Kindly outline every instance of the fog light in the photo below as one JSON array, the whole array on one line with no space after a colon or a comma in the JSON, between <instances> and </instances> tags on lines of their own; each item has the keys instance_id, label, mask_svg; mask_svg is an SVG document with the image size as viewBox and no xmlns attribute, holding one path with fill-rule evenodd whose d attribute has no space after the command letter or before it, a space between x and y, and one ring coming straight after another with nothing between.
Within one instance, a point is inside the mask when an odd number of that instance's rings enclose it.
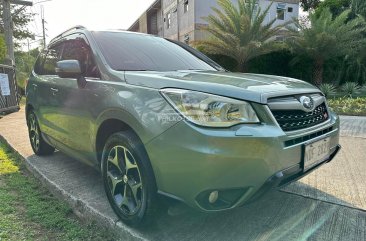
<instances>
[{"instance_id":1,"label":"fog light","mask_svg":"<svg viewBox=\"0 0 366 241\"><path fill-rule=\"evenodd\" d=\"M217 192L219 191L214 191L212 192L211 192L208 199L211 204L215 203L217 201L219 193Z\"/></svg>"}]
</instances>

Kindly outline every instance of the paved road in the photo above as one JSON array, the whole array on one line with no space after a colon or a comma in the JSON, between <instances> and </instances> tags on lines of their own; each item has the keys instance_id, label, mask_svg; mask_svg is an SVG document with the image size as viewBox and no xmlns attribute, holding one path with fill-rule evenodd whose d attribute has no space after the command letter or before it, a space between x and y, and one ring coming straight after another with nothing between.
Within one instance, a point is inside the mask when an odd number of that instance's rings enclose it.
<instances>
[{"instance_id":1,"label":"paved road","mask_svg":"<svg viewBox=\"0 0 366 241\"><path fill-rule=\"evenodd\" d=\"M195 211L181 204L172 202L158 215L155 223L149 227L141 230L136 230L128 228L119 221L110 208L105 197L100 176L96 171L58 152L51 157L43 158L33 155L29 143L24 118L24 111L3 117L0 121L0 135L18 151L26 160L28 168L56 194L68 201L80 217L94 220L118 232L122 240L252 240L345 240L350 241L366 240L366 138L366 118L343 118L341 143L343 148L340 154L333 162L326 165L304 178L280 191L274 191L259 201L235 210L214 214L203 214Z\"/></svg>"}]
</instances>

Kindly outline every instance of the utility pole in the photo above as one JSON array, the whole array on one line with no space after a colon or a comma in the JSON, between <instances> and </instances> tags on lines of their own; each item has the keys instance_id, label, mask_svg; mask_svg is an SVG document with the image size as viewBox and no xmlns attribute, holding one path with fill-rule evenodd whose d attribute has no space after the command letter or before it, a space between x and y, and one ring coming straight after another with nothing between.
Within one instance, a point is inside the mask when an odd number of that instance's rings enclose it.
<instances>
[{"instance_id":1,"label":"utility pole","mask_svg":"<svg viewBox=\"0 0 366 241\"><path fill-rule=\"evenodd\" d=\"M46 46L46 41L45 26L44 11L44 9L42 5L41 7L41 16L42 22L43 38L43 47L45 50Z\"/></svg>"},{"instance_id":2,"label":"utility pole","mask_svg":"<svg viewBox=\"0 0 366 241\"><path fill-rule=\"evenodd\" d=\"M2 0L3 6L3 14L4 28L4 32L7 49L7 58L11 60L11 65L14 65L15 61L14 53L13 32L13 25L11 13L10 4L28 6L32 6L33 4L34 3L28 1L14 0Z\"/></svg>"}]
</instances>

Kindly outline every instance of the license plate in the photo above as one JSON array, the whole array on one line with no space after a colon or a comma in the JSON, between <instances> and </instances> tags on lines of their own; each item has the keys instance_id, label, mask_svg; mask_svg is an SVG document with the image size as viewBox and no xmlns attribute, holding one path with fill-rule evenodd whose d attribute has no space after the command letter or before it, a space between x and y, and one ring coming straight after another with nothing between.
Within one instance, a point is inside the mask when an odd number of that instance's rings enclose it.
<instances>
[{"instance_id":1,"label":"license plate","mask_svg":"<svg viewBox=\"0 0 366 241\"><path fill-rule=\"evenodd\" d=\"M309 144L305 146L304 165L304 170L306 170L328 158L330 154L330 138L326 138L319 141Z\"/></svg>"}]
</instances>

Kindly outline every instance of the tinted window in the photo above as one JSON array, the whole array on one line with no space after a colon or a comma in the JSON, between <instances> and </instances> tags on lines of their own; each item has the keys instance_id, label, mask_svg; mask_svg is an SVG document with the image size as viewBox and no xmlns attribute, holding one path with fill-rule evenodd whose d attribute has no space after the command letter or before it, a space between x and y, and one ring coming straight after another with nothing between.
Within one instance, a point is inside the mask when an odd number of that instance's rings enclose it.
<instances>
[{"instance_id":1,"label":"tinted window","mask_svg":"<svg viewBox=\"0 0 366 241\"><path fill-rule=\"evenodd\" d=\"M41 74L46 75L56 75L55 70L56 64L58 60L59 62L61 52L62 50L62 46L61 44L56 46L50 47L48 51L43 65L43 69L41 73Z\"/></svg>"},{"instance_id":2,"label":"tinted window","mask_svg":"<svg viewBox=\"0 0 366 241\"><path fill-rule=\"evenodd\" d=\"M43 69L43 65L45 58L45 53L43 52L41 52L38 57L34 67L34 72L37 74L42 74Z\"/></svg>"},{"instance_id":3,"label":"tinted window","mask_svg":"<svg viewBox=\"0 0 366 241\"><path fill-rule=\"evenodd\" d=\"M178 45L170 41L157 37L145 35L121 32L93 32L94 35L100 47L102 52L111 68L115 70L126 71L148 70L155 71L195 70L215 70L214 68L185 49Z\"/></svg>"},{"instance_id":4,"label":"tinted window","mask_svg":"<svg viewBox=\"0 0 366 241\"><path fill-rule=\"evenodd\" d=\"M94 58L89 45L86 40L83 36L79 34L73 38L69 38L69 39L65 41L65 44L62 56L62 60L77 60L79 61L83 76L88 77L95 77L99 78L100 74L98 69L95 63Z\"/></svg>"}]
</instances>

